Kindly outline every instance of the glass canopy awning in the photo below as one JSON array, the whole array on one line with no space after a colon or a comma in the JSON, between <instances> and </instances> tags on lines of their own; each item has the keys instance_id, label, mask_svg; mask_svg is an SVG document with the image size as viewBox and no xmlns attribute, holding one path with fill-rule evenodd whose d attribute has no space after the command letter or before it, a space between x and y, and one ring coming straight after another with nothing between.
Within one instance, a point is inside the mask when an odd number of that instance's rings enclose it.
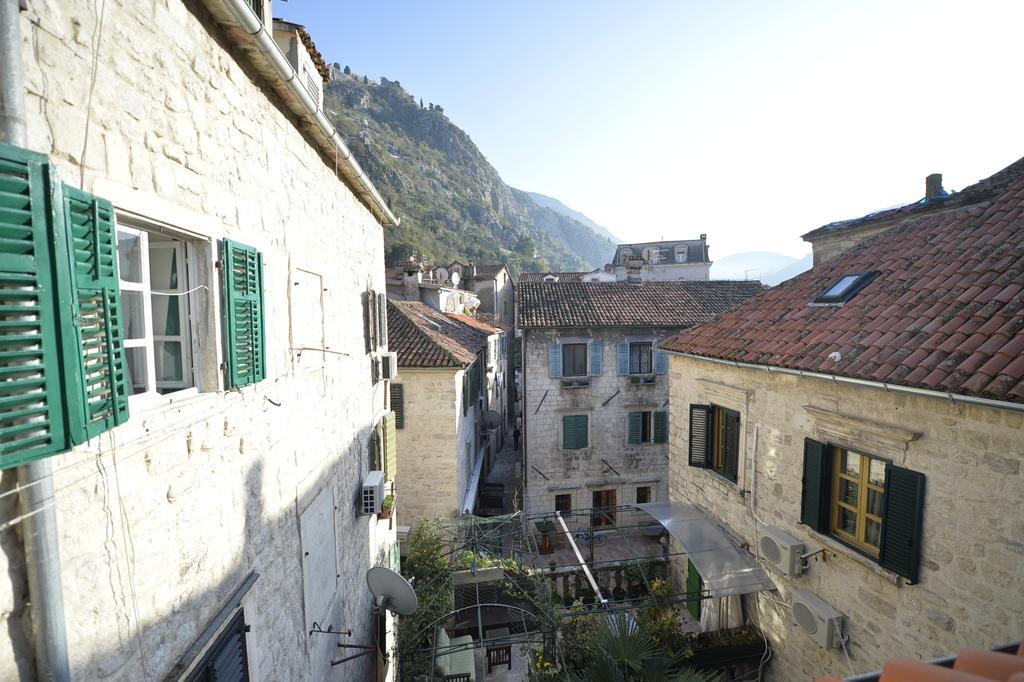
<instances>
[{"instance_id":1,"label":"glass canopy awning","mask_svg":"<svg viewBox=\"0 0 1024 682\"><path fill-rule=\"evenodd\" d=\"M681 544L689 559L700 574L711 597L725 597L777 589L750 553L739 547L717 521L694 505L676 502L656 502L635 505L659 521L669 534Z\"/></svg>"}]
</instances>

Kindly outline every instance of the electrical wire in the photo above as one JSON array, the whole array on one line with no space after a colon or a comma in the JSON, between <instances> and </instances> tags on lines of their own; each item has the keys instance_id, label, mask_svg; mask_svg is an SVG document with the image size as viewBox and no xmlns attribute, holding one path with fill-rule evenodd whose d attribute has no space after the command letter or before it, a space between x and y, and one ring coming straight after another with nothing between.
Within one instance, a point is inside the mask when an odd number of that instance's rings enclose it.
<instances>
[{"instance_id":1,"label":"electrical wire","mask_svg":"<svg viewBox=\"0 0 1024 682\"><path fill-rule=\"evenodd\" d=\"M106 0L97 0L94 4L93 13L95 22L92 38L92 49L93 49L89 88L86 105L86 116L82 150L81 156L79 160L79 169L80 173L79 186L84 185L84 169L86 153L88 146L90 124L91 120L93 95L94 95L98 71L99 51L102 37Z\"/></svg>"},{"instance_id":2,"label":"electrical wire","mask_svg":"<svg viewBox=\"0 0 1024 682\"><path fill-rule=\"evenodd\" d=\"M201 289L209 291L209 288L204 284L200 284L184 292L178 293L168 293L150 290L150 295L155 295L173 297L178 297L185 296Z\"/></svg>"},{"instance_id":3,"label":"electrical wire","mask_svg":"<svg viewBox=\"0 0 1024 682\"><path fill-rule=\"evenodd\" d=\"M844 653L851 677L856 676L846 644L850 638L848 633L844 634L842 630L840 618L834 617L831 619L837 630L842 649Z\"/></svg>"}]
</instances>

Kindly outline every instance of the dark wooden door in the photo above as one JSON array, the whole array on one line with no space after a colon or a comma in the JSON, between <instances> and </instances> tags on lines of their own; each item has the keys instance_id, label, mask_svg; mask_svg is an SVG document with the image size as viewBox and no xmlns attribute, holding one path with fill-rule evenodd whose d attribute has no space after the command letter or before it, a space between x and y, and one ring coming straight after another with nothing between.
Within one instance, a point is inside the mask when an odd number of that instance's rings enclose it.
<instances>
[{"instance_id":1,"label":"dark wooden door","mask_svg":"<svg viewBox=\"0 0 1024 682\"><path fill-rule=\"evenodd\" d=\"M616 521L616 515L617 497L616 490L606 490L594 491L592 495L592 506L593 526L597 527L614 525Z\"/></svg>"}]
</instances>

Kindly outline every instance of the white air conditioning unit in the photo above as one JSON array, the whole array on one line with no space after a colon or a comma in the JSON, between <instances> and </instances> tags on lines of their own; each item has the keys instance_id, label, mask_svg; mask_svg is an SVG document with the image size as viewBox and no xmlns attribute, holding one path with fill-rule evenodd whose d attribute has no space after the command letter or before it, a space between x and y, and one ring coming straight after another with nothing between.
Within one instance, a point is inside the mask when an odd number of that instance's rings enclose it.
<instances>
[{"instance_id":1,"label":"white air conditioning unit","mask_svg":"<svg viewBox=\"0 0 1024 682\"><path fill-rule=\"evenodd\" d=\"M762 559L785 575L790 576L803 574L805 566L801 556L804 552L804 545L794 537L774 526L761 525L759 529L759 552Z\"/></svg>"},{"instance_id":2,"label":"white air conditioning unit","mask_svg":"<svg viewBox=\"0 0 1024 682\"><path fill-rule=\"evenodd\" d=\"M379 513L384 496L384 487L385 481L384 472L380 471L370 471L365 478L362 486L361 505L361 513L364 515L370 515Z\"/></svg>"},{"instance_id":3,"label":"white air conditioning unit","mask_svg":"<svg viewBox=\"0 0 1024 682\"><path fill-rule=\"evenodd\" d=\"M846 616L832 607L814 593L804 590L798 589L793 592L792 603L792 620L818 644L825 649L840 647L845 641L845 626Z\"/></svg>"},{"instance_id":4,"label":"white air conditioning unit","mask_svg":"<svg viewBox=\"0 0 1024 682\"><path fill-rule=\"evenodd\" d=\"M380 353L378 360L380 364L378 375L382 380L392 380L398 377L397 354L394 352Z\"/></svg>"}]
</instances>

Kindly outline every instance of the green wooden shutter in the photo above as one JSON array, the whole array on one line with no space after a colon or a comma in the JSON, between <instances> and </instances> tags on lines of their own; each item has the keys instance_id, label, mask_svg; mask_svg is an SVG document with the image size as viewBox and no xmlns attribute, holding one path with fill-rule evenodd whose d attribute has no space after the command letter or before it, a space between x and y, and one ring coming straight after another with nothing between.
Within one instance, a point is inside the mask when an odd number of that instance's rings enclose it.
<instances>
[{"instance_id":1,"label":"green wooden shutter","mask_svg":"<svg viewBox=\"0 0 1024 682\"><path fill-rule=\"evenodd\" d=\"M576 438L575 437L575 420L573 416L562 416L562 433L563 437L562 444L563 449L575 449Z\"/></svg>"},{"instance_id":2,"label":"green wooden shutter","mask_svg":"<svg viewBox=\"0 0 1024 682\"><path fill-rule=\"evenodd\" d=\"M653 439L655 443L661 444L668 442L668 413L665 411L655 411L653 414Z\"/></svg>"},{"instance_id":3,"label":"green wooden shutter","mask_svg":"<svg viewBox=\"0 0 1024 682\"><path fill-rule=\"evenodd\" d=\"M392 480L396 477L397 469L397 449L396 426L396 418L394 412L388 412L384 419L384 448L385 454L384 469L386 479Z\"/></svg>"},{"instance_id":4,"label":"green wooden shutter","mask_svg":"<svg viewBox=\"0 0 1024 682\"><path fill-rule=\"evenodd\" d=\"M373 292L368 290L362 294L364 325L364 330L365 349L368 354L374 350L374 325L373 310L375 306Z\"/></svg>"},{"instance_id":5,"label":"green wooden shutter","mask_svg":"<svg viewBox=\"0 0 1024 682\"><path fill-rule=\"evenodd\" d=\"M378 424L373 429L371 433L370 444L370 460L369 467L371 471L383 471L384 463L384 444L380 424Z\"/></svg>"},{"instance_id":6,"label":"green wooden shutter","mask_svg":"<svg viewBox=\"0 0 1024 682\"><path fill-rule=\"evenodd\" d=\"M689 449L688 462L689 466L708 468L710 461L710 451L712 442L711 427L711 406L691 404L689 411Z\"/></svg>"},{"instance_id":7,"label":"green wooden shutter","mask_svg":"<svg viewBox=\"0 0 1024 682\"><path fill-rule=\"evenodd\" d=\"M376 312L378 320L378 335L379 345L385 347L388 345L387 297L385 293L377 293L377 301Z\"/></svg>"},{"instance_id":8,"label":"green wooden shutter","mask_svg":"<svg viewBox=\"0 0 1024 682\"><path fill-rule=\"evenodd\" d=\"M627 426L627 443L633 445L641 443L643 413L638 411L628 413Z\"/></svg>"},{"instance_id":9,"label":"green wooden shutter","mask_svg":"<svg viewBox=\"0 0 1024 682\"><path fill-rule=\"evenodd\" d=\"M879 562L881 566L906 578L912 583L918 582L923 530L923 517L925 498L925 474L890 464L887 469L883 520Z\"/></svg>"},{"instance_id":10,"label":"green wooden shutter","mask_svg":"<svg viewBox=\"0 0 1024 682\"><path fill-rule=\"evenodd\" d=\"M262 254L252 247L227 239L221 241L221 251L223 291L223 309L226 357L225 375L228 388L240 387L259 382L266 378L265 318L264 309L264 278Z\"/></svg>"},{"instance_id":11,"label":"green wooden shutter","mask_svg":"<svg viewBox=\"0 0 1024 682\"><path fill-rule=\"evenodd\" d=\"M47 157L0 143L0 468L14 466L65 450L69 447L65 423L66 415L59 357L60 349L55 288L52 271L54 256L47 199L48 166Z\"/></svg>"},{"instance_id":12,"label":"green wooden shutter","mask_svg":"<svg viewBox=\"0 0 1024 682\"><path fill-rule=\"evenodd\" d=\"M580 415L576 417L576 448L580 449L589 447L588 436L588 423L589 419L587 415Z\"/></svg>"},{"instance_id":13,"label":"green wooden shutter","mask_svg":"<svg viewBox=\"0 0 1024 682\"><path fill-rule=\"evenodd\" d=\"M400 429L404 429L404 384L390 383L390 397L391 409L395 414L396 428Z\"/></svg>"},{"instance_id":14,"label":"green wooden shutter","mask_svg":"<svg viewBox=\"0 0 1024 682\"><path fill-rule=\"evenodd\" d=\"M801 507L801 522L820 532L828 533L830 524L832 465L832 446L805 438Z\"/></svg>"},{"instance_id":15,"label":"green wooden shutter","mask_svg":"<svg viewBox=\"0 0 1024 682\"><path fill-rule=\"evenodd\" d=\"M725 409L724 411L724 440L725 474L735 483L738 479L739 444L740 424L740 416L738 412Z\"/></svg>"},{"instance_id":16,"label":"green wooden shutter","mask_svg":"<svg viewBox=\"0 0 1024 682\"><path fill-rule=\"evenodd\" d=\"M61 308L72 313L63 317L61 333L68 399L68 422L72 444L79 444L127 420L130 385L125 359L114 210L110 202L64 184L62 190L63 221L54 221L55 241L66 245L66 261L57 263L59 276L67 286L67 295L61 294Z\"/></svg>"}]
</instances>

